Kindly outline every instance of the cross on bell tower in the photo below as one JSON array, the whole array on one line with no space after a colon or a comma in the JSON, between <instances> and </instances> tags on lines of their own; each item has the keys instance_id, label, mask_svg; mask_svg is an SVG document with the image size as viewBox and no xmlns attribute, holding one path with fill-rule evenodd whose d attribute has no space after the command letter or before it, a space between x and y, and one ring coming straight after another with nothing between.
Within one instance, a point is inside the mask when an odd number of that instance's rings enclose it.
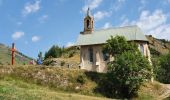
<instances>
[{"instance_id":1,"label":"cross on bell tower","mask_svg":"<svg viewBox=\"0 0 170 100\"><path fill-rule=\"evenodd\" d=\"M90 8L88 8L86 16L84 19L84 33L91 33L94 29L94 19L90 14Z\"/></svg>"}]
</instances>

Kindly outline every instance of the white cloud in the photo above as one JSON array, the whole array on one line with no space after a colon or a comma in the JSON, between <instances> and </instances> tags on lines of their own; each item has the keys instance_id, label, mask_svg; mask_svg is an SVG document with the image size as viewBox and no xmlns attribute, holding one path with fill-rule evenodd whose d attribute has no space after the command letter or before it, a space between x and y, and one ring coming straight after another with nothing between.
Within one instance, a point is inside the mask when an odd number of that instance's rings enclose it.
<instances>
[{"instance_id":1,"label":"white cloud","mask_svg":"<svg viewBox=\"0 0 170 100\"><path fill-rule=\"evenodd\" d=\"M161 38L168 39L170 40L170 24L165 23L167 22L167 19L168 15L164 13L163 12L162 10L158 9L156 10L155 11L151 13L151 12L146 10L142 11L140 16L139 19L138 19L135 21L130 21L127 19L125 19L121 25L123 26L128 25L133 25L135 24L139 26L145 33L146 34L150 34L157 38Z\"/></svg>"},{"instance_id":2,"label":"white cloud","mask_svg":"<svg viewBox=\"0 0 170 100\"><path fill-rule=\"evenodd\" d=\"M86 3L82 8L82 10L85 14L89 6L90 10L93 10L99 7L99 6L102 2L104 0L85 0L86 2ZM95 21L97 21L103 19L105 17L109 17L111 15L111 11L96 11L98 12L94 13L94 16L93 14ZM120 2L125 0L119 0Z\"/></svg>"},{"instance_id":3,"label":"white cloud","mask_svg":"<svg viewBox=\"0 0 170 100\"><path fill-rule=\"evenodd\" d=\"M44 23L48 18L48 15L44 15L42 16L38 19L40 23Z\"/></svg>"},{"instance_id":4,"label":"white cloud","mask_svg":"<svg viewBox=\"0 0 170 100\"><path fill-rule=\"evenodd\" d=\"M32 42L36 42L40 40L40 37L38 36L33 36L32 38Z\"/></svg>"},{"instance_id":5,"label":"white cloud","mask_svg":"<svg viewBox=\"0 0 170 100\"><path fill-rule=\"evenodd\" d=\"M19 32L14 32L12 35L12 37L15 41L16 40L22 37L23 35L24 37L24 32L18 31Z\"/></svg>"},{"instance_id":6,"label":"white cloud","mask_svg":"<svg viewBox=\"0 0 170 100\"><path fill-rule=\"evenodd\" d=\"M22 12L24 16L29 15L27 14L38 12L36 11L40 10L40 1L38 0L36 0L35 3L30 4L32 3L27 3L24 8L23 12Z\"/></svg>"},{"instance_id":7,"label":"white cloud","mask_svg":"<svg viewBox=\"0 0 170 100\"><path fill-rule=\"evenodd\" d=\"M118 11L122 6L125 2L125 0L118 0L116 1L115 1L111 8L111 10L116 11Z\"/></svg>"},{"instance_id":8,"label":"white cloud","mask_svg":"<svg viewBox=\"0 0 170 100\"><path fill-rule=\"evenodd\" d=\"M82 10L85 14L86 12L88 8L88 7L92 10L96 8L100 5L103 0L86 0L87 2L87 3L82 9Z\"/></svg>"},{"instance_id":9,"label":"white cloud","mask_svg":"<svg viewBox=\"0 0 170 100\"><path fill-rule=\"evenodd\" d=\"M142 28L146 31L151 31L149 30L154 29L164 24L165 24L165 23L167 19L167 15L166 15L161 11L163 10L156 10L152 13L151 13L148 11L142 11L142 12L138 21L137 20L137 25Z\"/></svg>"},{"instance_id":10,"label":"white cloud","mask_svg":"<svg viewBox=\"0 0 170 100\"><path fill-rule=\"evenodd\" d=\"M112 25L108 22L104 24L103 29L106 29L112 27Z\"/></svg>"},{"instance_id":11,"label":"white cloud","mask_svg":"<svg viewBox=\"0 0 170 100\"><path fill-rule=\"evenodd\" d=\"M99 11L95 13L94 16L95 21L97 21L103 19L105 17L109 17L111 14L108 12L105 11L101 12L103 11Z\"/></svg>"},{"instance_id":12,"label":"white cloud","mask_svg":"<svg viewBox=\"0 0 170 100\"><path fill-rule=\"evenodd\" d=\"M159 38L166 39L170 40L170 24L164 24L160 26L149 31L148 33L153 35L155 37Z\"/></svg>"},{"instance_id":13,"label":"white cloud","mask_svg":"<svg viewBox=\"0 0 170 100\"><path fill-rule=\"evenodd\" d=\"M69 47L74 46L75 43L73 42L68 42L66 45L66 47Z\"/></svg>"}]
</instances>

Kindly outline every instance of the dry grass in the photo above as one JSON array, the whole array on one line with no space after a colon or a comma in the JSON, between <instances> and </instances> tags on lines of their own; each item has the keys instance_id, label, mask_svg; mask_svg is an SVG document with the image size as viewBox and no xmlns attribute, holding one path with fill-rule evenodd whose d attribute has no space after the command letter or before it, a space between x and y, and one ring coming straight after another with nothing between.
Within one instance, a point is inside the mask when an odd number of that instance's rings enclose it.
<instances>
[{"instance_id":1,"label":"dry grass","mask_svg":"<svg viewBox=\"0 0 170 100\"><path fill-rule=\"evenodd\" d=\"M79 64L80 60L80 55L76 53L76 54L73 55L75 56L68 58L64 57L58 58L58 59L68 62L78 62Z\"/></svg>"},{"instance_id":2,"label":"dry grass","mask_svg":"<svg viewBox=\"0 0 170 100\"><path fill-rule=\"evenodd\" d=\"M142 99L147 100L156 100L160 97L159 96L166 92L166 89L163 84L160 83L156 81L152 82L154 83L148 82L147 82L142 86L141 87L139 91L139 95L138 99L144 100Z\"/></svg>"}]
</instances>

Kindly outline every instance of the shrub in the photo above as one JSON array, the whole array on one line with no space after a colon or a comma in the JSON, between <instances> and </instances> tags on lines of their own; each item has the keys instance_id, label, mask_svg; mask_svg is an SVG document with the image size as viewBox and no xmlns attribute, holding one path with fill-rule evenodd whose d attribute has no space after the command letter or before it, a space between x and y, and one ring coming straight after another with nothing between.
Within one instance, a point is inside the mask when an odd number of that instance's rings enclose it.
<instances>
[{"instance_id":1,"label":"shrub","mask_svg":"<svg viewBox=\"0 0 170 100\"><path fill-rule=\"evenodd\" d=\"M3 64L0 60L0 65L4 65Z\"/></svg>"},{"instance_id":2,"label":"shrub","mask_svg":"<svg viewBox=\"0 0 170 100\"><path fill-rule=\"evenodd\" d=\"M53 60L47 60L43 62L43 64L49 66L52 62L53 64Z\"/></svg>"},{"instance_id":3,"label":"shrub","mask_svg":"<svg viewBox=\"0 0 170 100\"><path fill-rule=\"evenodd\" d=\"M124 38L126 37L119 36L114 37L116 38L111 37L111 39L107 40L107 42L103 50L104 52L108 52L110 55L115 57L115 60L108 63L108 80L112 82L112 84L110 84L110 88L114 91L110 91L110 92L114 97L114 95L118 95L124 98L129 98L137 95L137 92L143 81L149 78L151 78L151 67L148 61L140 52L136 44L132 42L126 42L128 41Z\"/></svg>"},{"instance_id":4,"label":"shrub","mask_svg":"<svg viewBox=\"0 0 170 100\"><path fill-rule=\"evenodd\" d=\"M114 74L112 75L116 77L114 79L117 81L113 81L117 83L117 89L119 93L120 94L124 97L131 98L129 97L136 96L137 94L137 92L140 86L143 82L146 79L150 78L151 73L150 72L151 68L147 59L146 59L139 53L128 52L124 52L117 58L112 67L112 71L109 73Z\"/></svg>"},{"instance_id":5,"label":"shrub","mask_svg":"<svg viewBox=\"0 0 170 100\"><path fill-rule=\"evenodd\" d=\"M72 58L75 52L74 51L70 51L69 54L69 59L71 56Z\"/></svg>"},{"instance_id":6,"label":"shrub","mask_svg":"<svg viewBox=\"0 0 170 100\"><path fill-rule=\"evenodd\" d=\"M86 82L86 79L84 75L79 75L77 79L77 82L83 84Z\"/></svg>"},{"instance_id":7,"label":"shrub","mask_svg":"<svg viewBox=\"0 0 170 100\"><path fill-rule=\"evenodd\" d=\"M56 58L61 57L62 53L62 49L58 46L53 45L49 50L49 51L45 53L45 59L51 57Z\"/></svg>"},{"instance_id":8,"label":"shrub","mask_svg":"<svg viewBox=\"0 0 170 100\"><path fill-rule=\"evenodd\" d=\"M157 51L153 48L149 48L150 50L150 52L152 55L158 57L156 56L160 56L160 52Z\"/></svg>"},{"instance_id":9,"label":"shrub","mask_svg":"<svg viewBox=\"0 0 170 100\"><path fill-rule=\"evenodd\" d=\"M65 65L65 61L61 61L61 66L64 66Z\"/></svg>"},{"instance_id":10,"label":"shrub","mask_svg":"<svg viewBox=\"0 0 170 100\"><path fill-rule=\"evenodd\" d=\"M166 83L170 83L170 72L169 74L170 70L170 53L161 57L160 58L160 66L158 70L156 71L158 71L157 74L157 79L161 82Z\"/></svg>"}]
</instances>

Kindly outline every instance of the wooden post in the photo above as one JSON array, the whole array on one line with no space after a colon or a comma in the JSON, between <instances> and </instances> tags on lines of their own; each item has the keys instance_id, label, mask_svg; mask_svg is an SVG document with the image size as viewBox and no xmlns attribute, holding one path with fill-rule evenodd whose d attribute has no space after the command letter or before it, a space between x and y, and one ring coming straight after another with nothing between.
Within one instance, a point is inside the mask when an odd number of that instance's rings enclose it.
<instances>
[{"instance_id":1,"label":"wooden post","mask_svg":"<svg viewBox=\"0 0 170 100\"><path fill-rule=\"evenodd\" d=\"M13 66L15 63L15 45L16 44L12 43L12 47L11 52L12 50L12 55L11 62Z\"/></svg>"}]
</instances>

